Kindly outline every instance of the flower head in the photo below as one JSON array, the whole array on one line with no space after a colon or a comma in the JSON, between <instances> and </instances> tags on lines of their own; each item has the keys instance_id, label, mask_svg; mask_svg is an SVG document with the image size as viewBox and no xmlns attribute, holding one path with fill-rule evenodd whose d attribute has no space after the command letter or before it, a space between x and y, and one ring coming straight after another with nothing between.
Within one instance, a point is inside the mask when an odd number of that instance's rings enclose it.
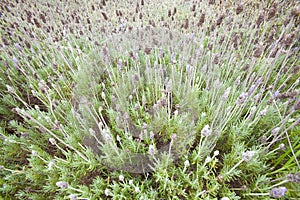
<instances>
[{"instance_id":1,"label":"flower head","mask_svg":"<svg viewBox=\"0 0 300 200\"><path fill-rule=\"evenodd\" d=\"M218 156L219 155L219 151L217 150L215 151L214 152L214 156Z\"/></svg>"},{"instance_id":2,"label":"flower head","mask_svg":"<svg viewBox=\"0 0 300 200\"><path fill-rule=\"evenodd\" d=\"M140 190L138 186L136 187L135 188L135 192L138 192L136 193L140 192Z\"/></svg>"},{"instance_id":3,"label":"flower head","mask_svg":"<svg viewBox=\"0 0 300 200\"><path fill-rule=\"evenodd\" d=\"M133 180L129 180L129 185L133 185Z\"/></svg>"},{"instance_id":4,"label":"flower head","mask_svg":"<svg viewBox=\"0 0 300 200\"><path fill-rule=\"evenodd\" d=\"M210 136L212 132L209 125L205 125L201 132L201 135L204 137Z\"/></svg>"},{"instance_id":5,"label":"flower head","mask_svg":"<svg viewBox=\"0 0 300 200\"><path fill-rule=\"evenodd\" d=\"M149 149L148 152L152 157L155 153L155 149L154 145L149 145Z\"/></svg>"},{"instance_id":6,"label":"flower head","mask_svg":"<svg viewBox=\"0 0 300 200\"><path fill-rule=\"evenodd\" d=\"M56 143L56 140L53 138L49 138L49 142L53 145L57 144Z\"/></svg>"},{"instance_id":7,"label":"flower head","mask_svg":"<svg viewBox=\"0 0 300 200\"><path fill-rule=\"evenodd\" d=\"M249 96L247 92L245 94L243 91L243 94L242 92L236 101L236 104L243 104L247 97Z\"/></svg>"},{"instance_id":8,"label":"flower head","mask_svg":"<svg viewBox=\"0 0 300 200\"><path fill-rule=\"evenodd\" d=\"M291 182L298 183L300 183L300 172L299 172L295 174L291 173L286 176L287 180Z\"/></svg>"},{"instance_id":9,"label":"flower head","mask_svg":"<svg viewBox=\"0 0 300 200\"><path fill-rule=\"evenodd\" d=\"M176 134L172 134L171 137L172 140L176 140L177 136Z\"/></svg>"},{"instance_id":10,"label":"flower head","mask_svg":"<svg viewBox=\"0 0 300 200\"><path fill-rule=\"evenodd\" d=\"M120 181L124 181L124 176L123 175L119 175L119 179Z\"/></svg>"},{"instance_id":11,"label":"flower head","mask_svg":"<svg viewBox=\"0 0 300 200\"><path fill-rule=\"evenodd\" d=\"M151 130L150 135L150 139L153 139L154 138L154 134Z\"/></svg>"},{"instance_id":12,"label":"flower head","mask_svg":"<svg viewBox=\"0 0 300 200\"><path fill-rule=\"evenodd\" d=\"M77 199L78 195L74 194L72 194L69 196L70 200L77 200L78 198Z\"/></svg>"},{"instance_id":13,"label":"flower head","mask_svg":"<svg viewBox=\"0 0 300 200\"><path fill-rule=\"evenodd\" d=\"M109 196L111 193L109 189L105 189L104 193L105 193L106 196Z\"/></svg>"},{"instance_id":14,"label":"flower head","mask_svg":"<svg viewBox=\"0 0 300 200\"><path fill-rule=\"evenodd\" d=\"M244 152L242 156L243 160L247 162L251 160L255 154L255 151L248 151Z\"/></svg>"},{"instance_id":15,"label":"flower head","mask_svg":"<svg viewBox=\"0 0 300 200\"><path fill-rule=\"evenodd\" d=\"M221 200L231 200L227 197L222 197Z\"/></svg>"},{"instance_id":16,"label":"flower head","mask_svg":"<svg viewBox=\"0 0 300 200\"><path fill-rule=\"evenodd\" d=\"M57 183L56 181L56 186L61 188L64 189L68 188L68 183L64 181L58 181Z\"/></svg>"},{"instance_id":17,"label":"flower head","mask_svg":"<svg viewBox=\"0 0 300 200\"><path fill-rule=\"evenodd\" d=\"M53 167L54 165L55 167L55 160L50 160L48 164L48 168L50 171Z\"/></svg>"},{"instance_id":18,"label":"flower head","mask_svg":"<svg viewBox=\"0 0 300 200\"><path fill-rule=\"evenodd\" d=\"M270 192L271 193L269 193L271 197L275 198L279 198L284 196L287 190L287 188L285 187L281 187L277 188L273 188Z\"/></svg>"},{"instance_id":19,"label":"flower head","mask_svg":"<svg viewBox=\"0 0 300 200\"><path fill-rule=\"evenodd\" d=\"M184 163L185 168L186 167L189 167L190 165L189 159L188 161L187 159Z\"/></svg>"},{"instance_id":20,"label":"flower head","mask_svg":"<svg viewBox=\"0 0 300 200\"><path fill-rule=\"evenodd\" d=\"M38 156L38 152L34 150L32 150L32 156L35 156L33 157Z\"/></svg>"}]
</instances>

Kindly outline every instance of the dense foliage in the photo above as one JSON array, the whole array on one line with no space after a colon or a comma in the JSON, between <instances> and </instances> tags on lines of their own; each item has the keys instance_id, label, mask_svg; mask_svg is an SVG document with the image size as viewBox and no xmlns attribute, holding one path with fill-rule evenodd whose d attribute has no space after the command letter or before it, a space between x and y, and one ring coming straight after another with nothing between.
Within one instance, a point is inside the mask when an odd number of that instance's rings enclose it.
<instances>
[{"instance_id":1,"label":"dense foliage","mask_svg":"<svg viewBox=\"0 0 300 200\"><path fill-rule=\"evenodd\" d=\"M246 1L238 3L228 0L122 1L96 0L91 1L41 0L33 1L15 0L1 3L0 96L0 184L0 196L5 199L229 199L268 199L277 198L300 199L300 161L300 80L299 41L300 1Z\"/></svg>"}]
</instances>

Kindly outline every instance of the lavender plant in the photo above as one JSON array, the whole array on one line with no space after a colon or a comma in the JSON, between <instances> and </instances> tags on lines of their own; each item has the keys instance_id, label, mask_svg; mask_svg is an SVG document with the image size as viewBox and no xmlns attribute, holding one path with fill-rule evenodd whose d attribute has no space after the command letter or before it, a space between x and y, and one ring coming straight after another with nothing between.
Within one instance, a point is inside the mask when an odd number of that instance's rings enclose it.
<instances>
[{"instance_id":1,"label":"lavender plant","mask_svg":"<svg viewBox=\"0 0 300 200\"><path fill-rule=\"evenodd\" d=\"M19 1L1 3L1 32L2 38L0 70L1 155L0 164L1 196L5 199L222 199L242 199L299 198L299 158L300 152L299 135L300 109L299 80L300 75L299 48L299 1L246 1L239 3L228 1L123 1L119 2L99 0L85 2L71 1Z\"/></svg>"}]
</instances>

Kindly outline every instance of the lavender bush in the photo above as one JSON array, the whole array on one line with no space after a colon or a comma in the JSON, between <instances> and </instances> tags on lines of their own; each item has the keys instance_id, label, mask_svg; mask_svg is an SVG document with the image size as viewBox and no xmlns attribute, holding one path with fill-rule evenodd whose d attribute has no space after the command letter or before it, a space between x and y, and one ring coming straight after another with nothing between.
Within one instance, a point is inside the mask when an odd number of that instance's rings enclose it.
<instances>
[{"instance_id":1,"label":"lavender bush","mask_svg":"<svg viewBox=\"0 0 300 200\"><path fill-rule=\"evenodd\" d=\"M2 38L0 67L1 121L0 137L1 153L0 165L1 195L4 199L205 199L263 199L282 198L299 199L300 111L299 79L300 75L299 46L300 37L299 28L300 5L298 1L246 1L237 3L228 0L216 1L120 1L97 0L84 2L78 1L18 1L1 3L1 34Z\"/></svg>"}]
</instances>

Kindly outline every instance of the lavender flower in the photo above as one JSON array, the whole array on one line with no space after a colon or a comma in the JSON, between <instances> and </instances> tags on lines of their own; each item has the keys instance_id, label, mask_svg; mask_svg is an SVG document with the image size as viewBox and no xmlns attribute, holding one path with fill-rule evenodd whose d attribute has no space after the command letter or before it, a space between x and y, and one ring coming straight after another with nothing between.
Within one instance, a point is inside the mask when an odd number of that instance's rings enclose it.
<instances>
[{"instance_id":1,"label":"lavender flower","mask_svg":"<svg viewBox=\"0 0 300 200\"><path fill-rule=\"evenodd\" d=\"M56 186L61 188L64 189L68 188L68 183L64 181L58 181L60 182L56 182Z\"/></svg>"},{"instance_id":2,"label":"lavender flower","mask_svg":"<svg viewBox=\"0 0 300 200\"><path fill-rule=\"evenodd\" d=\"M259 116L262 117L260 116L265 116L267 112L267 109L265 108L259 112Z\"/></svg>"},{"instance_id":3,"label":"lavender flower","mask_svg":"<svg viewBox=\"0 0 300 200\"><path fill-rule=\"evenodd\" d=\"M277 134L279 132L280 128L281 127L277 127L275 128L271 131L273 135L274 134Z\"/></svg>"},{"instance_id":4,"label":"lavender flower","mask_svg":"<svg viewBox=\"0 0 300 200\"><path fill-rule=\"evenodd\" d=\"M133 180L129 180L129 185L133 185Z\"/></svg>"},{"instance_id":5,"label":"lavender flower","mask_svg":"<svg viewBox=\"0 0 300 200\"><path fill-rule=\"evenodd\" d=\"M123 175L119 175L119 179L120 181L124 181L124 176Z\"/></svg>"},{"instance_id":6,"label":"lavender flower","mask_svg":"<svg viewBox=\"0 0 300 200\"><path fill-rule=\"evenodd\" d=\"M295 174L291 173L286 176L287 180L291 182L298 183L300 183L300 172L299 172Z\"/></svg>"},{"instance_id":7,"label":"lavender flower","mask_svg":"<svg viewBox=\"0 0 300 200\"><path fill-rule=\"evenodd\" d=\"M122 59L119 59L117 65L118 70L122 70L123 68L123 64L122 66L123 62Z\"/></svg>"},{"instance_id":8,"label":"lavender flower","mask_svg":"<svg viewBox=\"0 0 300 200\"><path fill-rule=\"evenodd\" d=\"M270 197L277 198L283 197L285 194L287 190L287 188L285 187L281 187L277 188L274 188L271 190L269 194L270 194Z\"/></svg>"},{"instance_id":9,"label":"lavender flower","mask_svg":"<svg viewBox=\"0 0 300 200\"><path fill-rule=\"evenodd\" d=\"M135 104L134 106L134 110L137 111L139 108L139 104Z\"/></svg>"},{"instance_id":10,"label":"lavender flower","mask_svg":"<svg viewBox=\"0 0 300 200\"><path fill-rule=\"evenodd\" d=\"M149 148L148 153L152 156L153 156L155 152L155 148L154 145L149 145Z\"/></svg>"},{"instance_id":11,"label":"lavender flower","mask_svg":"<svg viewBox=\"0 0 300 200\"><path fill-rule=\"evenodd\" d=\"M276 91L275 92L272 96L272 98L277 98L280 94L280 92L278 90Z\"/></svg>"},{"instance_id":12,"label":"lavender flower","mask_svg":"<svg viewBox=\"0 0 300 200\"><path fill-rule=\"evenodd\" d=\"M13 56L14 67L17 68L18 66L18 59L14 57Z\"/></svg>"},{"instance_id":13,"label":"lavender flower","mask_svg":"<svg viewBox=\"0 0 300 200\"><path fill-rule=\"evenodd\" d=\"M255 154L255 151L248 151L244 152L242 156L243 160L247 162L251 160Z\"/></svg>"},{"instance_id":14,"label":"lavender flower","mask_svg":"<svg viewBox=\"0 0 300 200\"><path fill-rule=\"evenodd\" d=\"M209 125L205 125L201 132L201 134L203 137L207 137L211 135L212 134L212 130L211 130Z\"/></svg>"},{"instance_id":15,"label":"lavender flower","mask_svg":"<svg viewBox=\"0 0 300 200\"><path fill-rule=\"evenodd\" d=\"M217 151L214 151L214 156L218 156L219 154L219 150L215 150Z\"/></svg>"},{"instance_id":16,"label":"lavender flower","mask_svg":"<svg viewBox=\"0 0 300 200\"><path fill-rule=\"evenodd\" d=\"M49 138L49 142L53 145L57 144L56 143L56 140L53 138Z\"/></svg>"},{"instance_id":17,"label":"lavender flower","mask_svg":"<svg viewBox=\"0 0 300 200\"><path fill-rule=\"evenodd\" d=\"M208 163L212 161L212 158L209 156L207 156L205 160L205 163Z\"/></svg>"},{"instance_id":18,"label":"lavender flower","mask_svg":"<svg viewBox=\"0 0 300 200\"><path fill-rule=\"evenodd\" d=\"M135 188L135 192L138 192L136 193L140 192L140 190L138 186L136 187Z\"/></svg>"},{"instance_id":19,"label":"lavender flower","mask_svg":"<svg viewBox=\"0 0 300 200\"><path fill-rule=\"evenodd\" d=\"M172 92L172 80L169 80L166 86L166 91L168 92Z\"/></svg>"},{"instance_id":20,"label":"lavender flower","mask_svg":"<svg viewBox=\"0 0 300 200\"><path fill-rule=\"evenodd\" d=\"M184 163L185 168L186 167L189 167L190 165L189 159L188 161L187 159Z\"/></svg>"},{"instance_id":21,"label":"lavender flower","mask_svg":"<svg viewBox=\"0 0 300 200\"><path fill-rule=\"evenodd\" d=\"M284 145L283 143L279 145L279 147L281 150L285 150L286 148L285 147L285 143Z\"/></svg>"},{"instance_id":22,"label":"lavender flower","mask_svg":"<svg viewBox=\"0 0 300 200\"><path fill-rule=\"evenodd\" d=\"M256 85L252 84L254 85L251 85L248 91L249 94L253 94L252 93L255 89Z\"/></svg>"},{"instance_id":23,"label":"lavender flower","mask_svg":"<svg viewBox=\"0 0 300 200\"><path fill-rule=\"evenodd\" d=\"M109 189L105 189L104 193L105 193L106 196L109 196L111 193Z\"/></svg>"},{"instance_id":24,"label":"lavender flower","mask_svg":"<svg viewBox=\"0 0 300 200\"><path fill-rule=\"evenodd\" d=\"M74 194L72 194L69 196L70 200L77 200L78 198L77 199L78 195Z\"/></svg>"},{"instance_id":25,"label":"lavender flower","mask_svg":"<svg viewBox=\"0 0 300 200\"><path fill-rule=\"evenodd\" d=\"M171 138L172 141L176 140L177 136L176 134L172 134L171 137Z\"/></svg>"},{"instance_id":26,"label":"lavender flower","mask_svg":"<svg viewBox=\"0 0 300 200\"><path fill-rule=\"evenodd\" d=\"M230 93L231 87L228 87L225 91L223 95L222 94L222 99L225 100L227 99Z\"/></svg>"},{"instance_id":27,"label":"lavender flower","mask_svg":"<svg viewBox=\"0 0 300 200\"><path fill-rule=\"evenodd\" d=\"M221 200L231 200L227 197L222 197Z\"/></svg>"},{"instance_id":28,"label":"lavender flower","mask_svg":"<svg viewBox=\"0 0 300 200\"><path fill-rule=\"evenodd\" d=\"M38 152L34 150L32 150L32 156L36 157L37 155L38 157Z\"/></svg>"},{"instance_id":29,"label":"lavender flower","mask_svg":"<svg viewBox=\"0 0 300 200\"><path fill-rule=\"evenodd\" d=\"M50 160L48 164L48 170L50 170L54 167L52 166L55 166L55 160Z\"/></svg>"},{"instance_id":30,"label":"lavender flower","mask_svg":"<svg viewBox=\"0 0 300 200\"><path fill-rule=\"evenodd\" d=\"M245 92L241 93L236 102L236 104L243 104L247 97L248 97L248 93L246 92L247 93L243 93Z\"/></svg>"},{"instance_id":31,"label":"lavender flower","mask_svg":"<svg viewBox=\"0 0 300 200\"><path fill-rule=\"evenodd\" d=\"M142 129L147 129L147 125L148 127L147 123L143 123L142 125Z\"/></svg>"},{"instance_id":32,"label":"lavender flower","mask_svg":"<svg viewBox=\"0 0 300 200\"><path fill-rule=\"evenodd\" d=\"M154 137L155 136L153 132L151 130L150 135L150 139L153 139Z\"/></svg>"}]
</instances>

